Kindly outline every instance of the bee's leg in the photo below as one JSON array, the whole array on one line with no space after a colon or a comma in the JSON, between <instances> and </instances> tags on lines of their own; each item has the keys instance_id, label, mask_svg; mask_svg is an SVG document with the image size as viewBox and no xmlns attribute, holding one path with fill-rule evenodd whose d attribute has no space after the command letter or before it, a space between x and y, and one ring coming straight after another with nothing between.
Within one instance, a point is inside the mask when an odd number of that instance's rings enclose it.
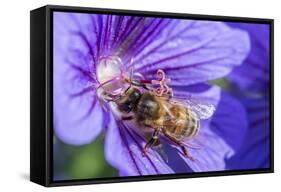
<instances>
[{"instance_id":1,"label":"bee's leg","mask_svg":"<svg viewBox=\"0 0 281 192\"><path fill-rule=\"evenodd\" d=\"M164 131L163 130L164 135L168 138L173 142L178 145L181 149L184 155L192 161L196 160L189 154L189 153L186 147L182 142L172 137Z\"/></svg>"},{"instance_id":2,"label":"bee's leg","mask_svg":"<svg viewBox=\"0 0 281 192\"><path fill-rule=\"evenodd\" d=\"M185 156L191 160L191 161L195 161L195 160L189 153L187 149L183 144L179 144L179 145L181 148Z\"/></svg>"},{"instance_id":3,"label":"bee's leg","mask_svg":"<svg viewBox=\"0 0 281 192\"><path fill-rule=\"evenodd\" d=\"M143 151L143 155L145 155L148 149L152 146L158 141L159 137L159 129L156 129L153 133L151 138L146 144L144 147Z\"/></svg>"},{"instance_id":4,"label":"bee's leg","mask_svg":"<svg viewBox=\"0 0 281 192\"><path fill-rule=\"evenodd\" d=\"M131 120L135 117L131 116L122 116L121 119L124 120Z\"/></svg>"}]
</instances>

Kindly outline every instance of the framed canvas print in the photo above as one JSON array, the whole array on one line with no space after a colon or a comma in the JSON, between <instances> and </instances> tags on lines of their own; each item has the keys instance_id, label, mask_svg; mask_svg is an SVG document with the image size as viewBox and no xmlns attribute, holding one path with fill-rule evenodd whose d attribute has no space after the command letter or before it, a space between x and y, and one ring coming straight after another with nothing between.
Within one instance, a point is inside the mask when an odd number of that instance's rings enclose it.
<instances>
[{"instance_id":1,"label":"framed canvas print","mask_svg":"<svg viewBox=\"0 0 281 192\"><path fill-rule=\"evenodd\" d=\"M273 172L273 20L267 19L184 14L57 6L49 5L31 11L31 136L30 177L32 181L45 186L52 186L132 181L230 175Z\"/></svg>"}]
</instances>

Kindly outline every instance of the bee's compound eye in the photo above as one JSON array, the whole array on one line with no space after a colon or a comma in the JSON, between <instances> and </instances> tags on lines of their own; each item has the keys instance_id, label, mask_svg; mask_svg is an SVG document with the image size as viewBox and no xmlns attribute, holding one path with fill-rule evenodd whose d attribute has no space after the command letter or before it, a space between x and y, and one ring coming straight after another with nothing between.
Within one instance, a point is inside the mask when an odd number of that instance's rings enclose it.
<instances>
[{"instance_id":1,"label":"bee's compound eye","mask_svg":"<svg viewBox=\"0 0 281 192\"><path fill-rule=\"evenodd\" d=\"M140 98L141 96L141 95L140 91L136 89L137 90L134 90L130 96L130 101L131 99L133 103L134 102Z\"/></svg>"},{"instance_id":2,"label":"bee's compound eye","mask_svg":"<svg viewBox=\"0 0 281 192\"><path fill-rule=\"evenodd\" d=\"M130 103L126 103L128 102L122 104L121 103L118 107L120 111L128 113L132 111L133 107L134 106Z\"/></svg>"},{"instance_id":3,"label":"bee's compound eye","mask_svg":"<svg viewBox=\"0 0 281 192\"><path fill-rule=\"evenodd\" d=\"M139 100L141 96L141 94L139 90L135 89L126 97L124 98L126 98L124 102L120 104L119 105L119 110L124 111L122 112L126 112L128 113L133 110L134 106L135 107Z\"/></svg>"}]
</instances>

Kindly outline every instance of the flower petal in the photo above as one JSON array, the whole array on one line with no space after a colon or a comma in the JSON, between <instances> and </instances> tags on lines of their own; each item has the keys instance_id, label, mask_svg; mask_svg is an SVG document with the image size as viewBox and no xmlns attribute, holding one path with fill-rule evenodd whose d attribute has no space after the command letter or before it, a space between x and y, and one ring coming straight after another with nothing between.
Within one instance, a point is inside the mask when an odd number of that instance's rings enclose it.
<instances>
[{"instance_id":1,"label":"flower petal","mask_svg":"<svg viewBox=\"0 0 281 192\"><path fill-rule=\"evenodd\" d=\"M85 95L78 98L71 99L64 93L54 90L54 107L54 129L57 137L65 143L70 144L76 145L87 144L93 141L100 133L102 129L105 125L104 120L105 116L99 104L95 100L91 100L90 96Z\"/></svg>"},{"instance_id":2,"label":"flower petal","mask_svg":"<svg viewBox=\"0 0 281 192\"><path fill-rule=\"evenodd\" d=\"M201 21L155 18L149 18L133 16L118 16L104 15L82 14L72 14L71 21L75 23L79 30L73 30L77 37L81 39L91 55L93 60L91 69L95 71L95 67L98 63L98 58L102 56L113 55L120 57L126 67L134 66L135 70L145 74L147 78L153 78L157 69L164 69L172 80L171 84L180 85L184 84L187 85L214 79L224 76L230 72L234 66L239 65L247 55L250 46L247 33L237 29L232 29L220 22ZM182 72L178 74L178 69Z\"/></svg>"},{"instance_id":3,"label":"flower petal","mask_svg":"<svg viewBox=\"0 0 281 192\"><path fill-rule=\"evenodd\" d=\"M246 105L248 114L249 122L249 129L245 138L242 145L243 145L236 155L227 160L227 167L230 169L239 169L237 170L246 169L269 168L270 162L270 158L269 129L270 125L269 118L270 120L269 113L269 104L268 99L243 99L244 104Z\"/></svg>"},{"instance_id":4,"label":"flower petal","mask_svg":"<svg viewBox=\"0 0 281 192\"><path fill-rule=\"evenodd\" d=\"M156 151L149 149L145 156L143 156L142 152L145 142L140 135L133 131L132 127L128 127L123 121L117 120L111 115L109 126L107 132L105 143L105 156L108 162L114 167L118 169L123 176L149 175L174 173L173 171Z\"/></svg>"},{"instance_id":5,"label":"flower petal","mask_svg":"<svg viewBox=\"0 0 281 192\"><path fill-rule=\"evenodd\" d=\"M80 14L73 14L72 20L73 18L80 29L80 33L78 33L83 41L88 44L94 57L94 64L97 64L99 57L110 56L119 56L122 60L123 64L129 63L134 55L142 50L139 45L152 41L154 36L161 31L163 27L167 24L168 20L159 18L154 18L134 16L119 16L107 15L83 14L83 18L81 18Z\"/></svg>"},{"instance_id":6,"label":"flower petal","mask_svg":"<svg viewBox=\"0 0 281 192\"><path fill-rule=\"evenodd\" d=\"M146 75L146 77L151 78L155 75L157 70L161 69L165 70L166 74L172 79L171 84L178 85L189 85L206 81L222 77L226 75L236 66L240 65L247 55L250 48L249 38L247 33L238 29L232 29L223 23L212 21L175 20L170 18L170 22L158 34L151 43L145 46L145 48L136 55L133 63L136 70ZM143 46L141 44L137 46Z\"/></svg>"},{"instance_id":7,"label":"flower petal","mask_svg":"<svg viewBox=\"0 0 281 192\"><path fill-rule=\"evenodd\" d=\"M194 148L188 147L188 151L195 160L196 161L192 161L184 156L178 147L179 153L193 171L199 172L225 170L225 158L230 157L239 149L246 133L247 127L246 119L246 115L243 106L236 100L225 93L222 92L217 106L216 107L216 111L211 120L201 121L201 127L199 136L195 140L194 142L199 144L200 148ZM204 92L201 96L203 98L204 96ZM189 145L189 140L186 144Z\"/></svg>"},{"instance_id":8,"label":"flower petal","mask_svg":"<svg viewBox=\"0 0 281 192\"><path fill-rule=\"evenodd\" d=\"M248 129L247 118L246 112L244 107L238 100L231 96L226 93L222 92L221 99L216 112L211 122L211 130L213 130L218 136L222 137L225 141L235 152L240 148L245 136Z\"/></svg>"},{"instance_id":9,"label":"flower petal","mask_svg":"<svg viewBox=\"0 0 281 192\"><path fill-rule=\"evenodd\" d=\"M248 31L250 36L251 44L251 50L249 55L242 66L236 67L229 77L229 79L242 89L240 90L246 91L263 92L268 89L269 76L270 58L269 48L270 42L270 29L268 24L237 23L230 23L229 25L233 27L242 29ZM248 72L251 71L251 73Z\"/></svg>"},{"instance_id":10,"label":"flower petal","mask_svg":"<svg viewBox=\"0 0 281 192\"><path fill-rule=\"evenodd\" d=\"M104 126L104 115L100 105L97 101L93 85L95 82L88 68L87 56L89 47L82 42L80 38L76 39L69 35L69 31L74 30L77 26L73 24L73 21L61 13L54 13L54 28L54 94L54 128L56 135L60 139L65 143L77 145L89 143L99 134Z\"/></svg>"}]
</instances>

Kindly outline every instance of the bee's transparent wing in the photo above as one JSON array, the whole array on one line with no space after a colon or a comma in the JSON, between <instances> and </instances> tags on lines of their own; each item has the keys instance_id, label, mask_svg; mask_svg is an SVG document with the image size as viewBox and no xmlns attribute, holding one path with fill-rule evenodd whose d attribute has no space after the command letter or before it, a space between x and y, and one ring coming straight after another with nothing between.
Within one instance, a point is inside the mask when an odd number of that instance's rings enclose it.
<instances>
[{"instance_id":1,"label":"bee's transparent wing","mask_svg":"<svg viewBox=\"0 0 281 192\"><path fill-rule=\"evenodd\" d=\"M173 101L180 104L184 105L193 111L194 114L200 119L207 119L211 117L214 114L215 110L215 106L209 103L202 101L198 99L193 98L190 96L187 98L173 98Z\"/></svg>"}]
</instances>

